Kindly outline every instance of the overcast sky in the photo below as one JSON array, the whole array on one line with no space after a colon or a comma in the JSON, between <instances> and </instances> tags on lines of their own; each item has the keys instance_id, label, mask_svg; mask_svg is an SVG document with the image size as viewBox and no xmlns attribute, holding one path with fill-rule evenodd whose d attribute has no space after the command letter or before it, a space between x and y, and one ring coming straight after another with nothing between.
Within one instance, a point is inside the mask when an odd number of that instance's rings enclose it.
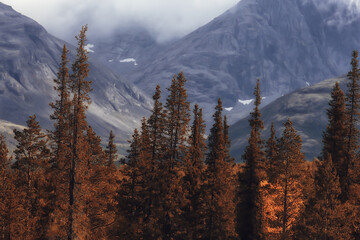
<instances>
[{"instance_id":1,"label":"overcast sky","mask_svg":"<svg viewBox=\"0 0 360 240\"><path fill-rule=\"evenodd\" d=\"M89 28L89 34L97 33L102 34L108 34L117 29L136 24L144 26L160 41L166 40L184 35L203 25L222 13L236 4L240 0L101 0L103 1L95 0L2 0L3 3L10 5L17 11L35 20L45 27L51 34L71 42L83 24L88 24Z\"/></svg>"},{"instance_id":2,"label":"overcast sky","mask_svg":"<svg viewBox=\"0 0 360 240\"><path fill-rule=\"evenodd\" d=\"M235 5L239 0L100 0L2 0L3 3L10 5L19 12L34 19L46 28L49 32L58 37L68 41L73 42L75 36L83 24L88 24L89 29L88 36L101 35L108 35L117 30L136 25L143 26L151 32L158 41L164 41L183 36L188 33L205 24ZM348 7L360 6L360 0L302 0L305 1L316 1L320 7L329 7L328 2L346 2Z\"/></svg>"}]
</instances>

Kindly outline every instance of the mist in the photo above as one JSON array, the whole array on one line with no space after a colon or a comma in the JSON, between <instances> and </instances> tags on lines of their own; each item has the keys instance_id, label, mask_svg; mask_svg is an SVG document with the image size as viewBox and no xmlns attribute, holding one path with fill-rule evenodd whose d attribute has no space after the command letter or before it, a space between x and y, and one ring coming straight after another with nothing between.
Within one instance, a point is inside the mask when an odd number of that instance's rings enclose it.
<instances>
[{"instance_id":1,"label":"mist","mask_svg":"<svg viewBox=\"0 0 360 240\"><path fill-rule=\"evenodd\" d=\"M83 24L88 24L89 29L88 34L91 38L108 37L115 32L125 31L130 28L137 27L141 27L147 29L154 38L159 42L164 42L182 37L215 18L236 4L239 0L155 0L151 1L145 0L105 0L100 2L96 0L82 0L78 1L70 0L3 0L2 2L11 6L17 11L35 20L46 28L48 32L58 37L68 41L74 43L74 37L78 32ZM313 1L319 9L327 10L331 6L338 5L339 9L332 19L328 19L328 24L341 25L348 24L360 14L360 0L303 0L304 2Z\"/></svg>"},{"instance_id":2,"label":"mist","mask_svg":"<svg viewBox=\"0 0 360 240\"><path fill-rule=\"evenodd\" d=\"M240 0L155 0L151 1L145 0L105 0L100 2L96 0L82 0L78 1L70 0L52 0L48 1L42 0L3 0L2 2L11 6L17 11L35 20L46 28L46 30L57 37L72 42L83 24L88 24L89 29L88 34L91 37L105 37L110 35L116 31L121 31L130 27L139 26L148 30L158 42L163 42L181 37L212 20L214 18L222 13L236 4Z\"/></svg>"}]
</instances>

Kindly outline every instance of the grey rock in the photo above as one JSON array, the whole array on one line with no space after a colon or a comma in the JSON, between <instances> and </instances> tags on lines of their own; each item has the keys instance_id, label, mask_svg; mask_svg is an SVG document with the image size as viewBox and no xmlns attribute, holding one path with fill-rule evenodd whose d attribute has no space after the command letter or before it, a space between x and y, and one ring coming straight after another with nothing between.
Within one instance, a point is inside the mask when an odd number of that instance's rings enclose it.
<instances>
[{"instance_id":1,"label":"grey rock","mask_svg":"<svg viewBox=\"0 0 360 240\"><path fill-rule=\"evenodd\" d=\"M218 97L222 98L225 108L233 107L233 111L226 111L232 123L240 119L250 111L249 106L238 103L238 99L244 100L252 98L252 94L257 78L262 78L263 95L268 103L277 98L292 91L321 81L330 78L340 76L348 71L352 49L360 47L360 19L352 9L331 1L309 0L242 0L234 7L204 26L164 48L145 66L140 66L125 76L147 93L152 94L157 83L164 89L169 86L172 76L182 70L189 81L187 84L190 100L204 108L205 117L209 120ZM322 7L318 6L319 2L323 3Z\"/></svg>"},{"instance_id":2,"label":"grey rock","mask_svg":"<svg viewBox=\"0 0 360 240\"><path fill-rule=\"evenodd\" d=\"M36 114L43 128L51 128L53 123L49 120L49 115L52 111L48 104L55 99L56 93L53 89L53 83L59 64L63 45L66 43L71 52L69 56L70 62L75 58L75 47L51 35L41 26L33 20L18 13L8 6L0 3L0 119L16 124L24 125L29 115ZM90 67L89 80L93 81L91 97L92 103L87 113L88 121L94 128L96 132L106 140L110 130L114 130L119 144L126 144L134 128L140 126L141 116L147 116L151 107L151 100L138 89L131 84L126 83L123 79L106 67L100 64L90 55Z\"/></svg>"},{"instance_id":3,"label":"grey rock","mask_svg":"<svg viewBox=\"0 0 360 240\"><path fill-rule=\"evenodd\" d=\"M275 127L277 136L280 137L284 128L283 124L289 119L293 122L294 127L300 135L302 139L302 151L305 153L306 159L310 160L320 155L322 148L322 135L326 128L328 121L326 111L329 107L328 103L330 99L330 94L337 80L345 94L347 78L335 78L326 80L309 87L298 90L279 98L261 109L262 116L261 118L264 122L264 129L261 135L266 141L270 134L270 128L272 121ZM230 127L230 136L232 143L231 154L238 161L242 161L242 156L247 145L250 132L250 127L248 121L249 117L239 120Z\"/></svg>"}]
</instances>

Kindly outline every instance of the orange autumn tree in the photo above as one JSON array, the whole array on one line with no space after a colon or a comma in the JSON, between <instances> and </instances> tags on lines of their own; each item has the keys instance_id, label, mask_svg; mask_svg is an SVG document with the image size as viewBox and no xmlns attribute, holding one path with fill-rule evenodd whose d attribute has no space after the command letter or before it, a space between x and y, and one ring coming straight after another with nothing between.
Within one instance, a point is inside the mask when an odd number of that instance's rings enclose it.
<instances>
[{"instance_id":1,"label":"orange autumn tree","mask_svg":"<svg viewBox=\"0 0 360 240\"><path fill-rule=\"evenodd\" d=\"M272 239L290 239L294 234L293 229L304 207L304 199L302 191L302 181L304 162L304 155L301 151L301 139L295 130L289 118L288 121L284 124L285 128L281 137L278 142L278 150L276 170L277 175L271 184L269 184L264 204L264 211L266 226L266 234Z\"/></svg>"},{"instance_id":2,"label":"orange autumn tree","mask_svg":"<svg viewBox=\"0 0 360 240\"><path fill-rule=\"evenodd\" d=\"M28 239L45 238L49 220L49 199L51 196L47 181L50 167L49 162L50 152L47 146L47 139L36 119L35 114L27 119L27 128L21 131L15 129L14 132L17 143L15 151L15 161L12 167L14 170L14 181L16 188L16 193L19 200L18 203L21 207L21 216L19 216L19 220L17 232L14 238L23 239Z\"/></svg>"},{"instance_id":3,"label":"orange autumn tree","mask_svg":"<svg viewBox=\"0 0 360 240\"><path fill-rule=\"evenodd\" d=\"M17 224L22 221L20 220L22 208L18 203L19 199L17 199L16 195L16 191L13 179L13 173L10 168L11 163L11 159L9 155L9 151L6 144L4 136L0 134L0 240L10 239L13 237L21 237L17 234L17 230L22 227Z\"/></svg>"}]
</instances>

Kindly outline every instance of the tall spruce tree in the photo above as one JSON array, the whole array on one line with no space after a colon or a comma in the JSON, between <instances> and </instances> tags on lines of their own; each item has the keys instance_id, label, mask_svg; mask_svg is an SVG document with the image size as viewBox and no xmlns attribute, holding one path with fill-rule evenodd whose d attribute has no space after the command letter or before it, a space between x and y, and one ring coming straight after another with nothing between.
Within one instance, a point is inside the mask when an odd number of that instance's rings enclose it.
<instances>
[{"instance_id":1,"label":"tall spruce tree","mask_svg":"<svg viewBox=\"0 0 360 240\"><path fill-rule=\"evenodd\" d=\"M121 170L122 179L121 182L121 186L118 193L117 202L118 209L117 216L117 226L118 228L116 234L118 236L122 239L140 239L137 229L140 230L138 225L140 216L139 209L141 209L139 195L139 187L142 175L141 170L139 167L140 145L140 137L139 133L137 129L135 129L130 142L130 147L127 151L127 155L124 161L124 165Z\"/></svg>"},{"instance_id":2,"label":"tall spruce tree","mask_svg":"<svg viewBox=\"0 0 360 240\"><path fill-rule=\"evenodd\" d=\"M219 99L218 104L215 108L214 119L214 123L210 131L210 134L208 140L208 153L206 157L206 170L205 172L206 182L204 186L205 196L205 225L203 239L236 239L237 235L235 231L235 202L234 179L231 162L227 161L229 158L224 134L224 130L222 112L223 109L221 99Z\"/></svg>"},{"instance_id":3,"label":"tall spruce tree","mask_svg":"<svg viewBox=\"0 0 360 240\"><path fill-rule=\"evenodd\" d=\"M327 111L328 120L328 124L325 131L323 135L323 143L322 158L325 158L330 153L332 161L339 176L340 183L343 193L347 192L348 173L347 148L346 144L348 140L347 137L347 129L345 123L347 122L347 118L345 106L345 98L343 93L340 87L338 81L334 87L331 93L331 99L329 102L329 108ZM342 198L343 199L347 198L344 195Z\"/></svg>"},{"instance_id":4,"label":"tall spruce tree","mask_svg":"<svg viewBox=\"0 0 360 240\"><path fill-rule=\"evenodd\" d=\"M76 58L72 65L72 73L70 77L70 87L73 98L72 99L71 138L71 160L68 183L69 185L69 210L67 232L68 239L87 238L89 233L89 220L84 212L86 198L84 197L87 185L84 181L87 158L86 154L88 145L84 136L88 126L87 125L85 113L91 100L89 94L91 90L90 86L91 82L86 79L88 77L89 67L87 53L85 47L87 26L83 26L79 34L76 38L78 42L77 49Z\"/></svg>"},{"instance_id":5,"label":"tall spruce tree","mask_svg":"<svg viewBox=\"0 0 360 240\"><path fill-rule=\"evenodd\" d=\"M86 201L86 205L85 212L89 221L90 229L89 227L89 232L92 238L100 239L103 238L107 239L115 216L115 202L116 186L114 185L112 172L108 165L108 160L101 146L101 139L96 134L90 126L89 126L85 136L88 144L87 161L87 165L85 171L86 175L83 179L87 186L86 192L84 193Z\"/></svg>"},{"instance_id":6,"label":"tall spruce tree","mask_svg":"<svg viewBox=\"0 0 360 240\"><path fill-rule=\"evenodd\" d=\"M54 81L55 85L54 89L57 93L57 101L50 103L53 112L49 119L56 121L54 123L54 130L50 131L49 135L51 148L52 149L51 160L52 167L49 181L50 181L54 194L52 201L53 208L50 215L50 226L47 233L49 237L65 238L67 236L66 227L69 211L68 198L69 200L68 185L69 173L71 162L70 163L71 153L70 145L71 137L70 133L71 113L70 91L69 82L69 70L67 66L68 62L67 58L68 50L64 44L60 65L57 77Z\"/></svg>"},{"instance_id":7,"label":"tall spruce tree","mask_svg":"<svg viewBox=\"0 0 360 240\"><path fill-rule=\"evenodd\" d=\"M204 208L204 195L202 186L203 182L205 153L207 149L205 139L205 124L202 115L202 110L195 103L193 114L194 112L193 123L191 129L191 134L189 138L189 147L183 162L184 176L181 178L183 198L181 206L182 211L181 220L181 225L184 229L184 239L201 239L204 229L203 230Z\"/></svg>"},{"instance_id":8,"label":"tall spruce tree","mask_svg":"<svg viewBox=\"0 0 360 240\"><path fill-rule=\"evenodd\" d=\"M43 133L39 124L36 120L36 116L34 115L27 120L27 128L21 131L15 129L14 132L17 143L15 151L15 162L12 167L15 172L15 182L17 198L20 199L19 203L23 209L21 217L22 232L18 236L22 239L35 239L40 238L44 239L46 235L46 230L48 227L49 217L48 207L50 194L47 181L48 175L50 151L47 146L47 139L45 134Z\"/></svg>"},{"instance_id":9,"label":"tall spruce tree","mask_svg":"<svg viewBox=\"0 0 360 240\"><path fill-rule=\"evenodd\" d=\"M140 145L139 162L139 167L142 173L139 189L139 199L141 199L140 208L141 213L139 213L138 220L138 230L141 239L150 239L155 237L159 235L159 231L158 231L153 227L157 225L154 220L153 213L154 209L152 205L154 197L156 194L154 184L148 184L157 178L153 176L156 174L156 162L152 158L152 149L147 121L146 122L146 118L143 118L141 128L141 132L139 140Z\"/></svg>"},{"instance_id":10,"label":"tall spruce tree","mask_svg":"<svg viewBox=\"0 0 360 240\"><path fill-rule=\"evenodd\" d=\"M328 154L323 157L321 161L317 161L317 170L315 176L315 196L309 201L304 212L304 224L301 235L297 233L298 237L305 239L351 239L349 228L347 228L346 220L343 213L340 199L341 189L338 175L335 167L332 161L331 154Z\"/></svg>"},{"instance_id":11,"label":"tall spruce tree","mask_svg":"<svg viewBox=\"0 0 360 240\"><path fill-rule=\"evenodd\" d=\"M117 148L114 142L115 138L114 132L110 131L108 143L106 146L106 148L105 152L107 156L107 160L108 164L109 167L113 168L115 167L115 163L117 160Z\"/></svg>"},{"instance_id":12,"label":"tall spruce tree","mask_svg":"<svg viewBox=\"0 0 360 240\"><path fill-rule=\"evenodd\" d=\"M358 122L359 124L360 96L359 74L358 59L358 52L354 49L352 56L351 65L351 69L347 76L350 81L347 85L348 89L346 96L346 110L347 120L346 125L347 131L346 146L346 150L347 162L345 163L347 167L346 171L344 175L348 175L348 181L344 189L344 185L342 194L343 201L348 199L350 195L354 195L353 198L357 198L356 195L358 190L359 180L358 167L359 163L357 154L359 150L359 141L360 133L357 127ZM345 189L350 187L352 185L353 192L349 193L350 189Z\"/></svg>"},{"instance_id":13,"label":"tall spruce tree","mask_svg":"<svg viewBox=\"0 0 360 240\"><path fill-rule=\"evenodd\" d=\"M160 234L154 221L154 215L147 216L148 212L154 210L151 204L149 204L149 200L152 200L154 192L153 187L155 183L151 182L154 172L154 166L152 166L151 155L151 149L147 123L145 117L142 121L141 134L135 129L128 153L125 159L125 163L121 171L123 177L118 195L118 210L116 227L115 231L117 236L123 239L152 239L157 238Z\"/></svg>"},{"instance_id":14,"label":"tall spruce tree","mask_svg":"<svg viewBox=\"0 0 360 240\"><path fill-rule=\"evenodd\" d=\"M177 74L179 75L173 77L172 82L169 88L168 87L169 94L167 98L165 107L166 111L166 119L165 132L167 136L168 153L166 155L167 160L170 169L173 169L181 159L180 159L183 154L184 150L184 146L187 142L187 137L189 132L189 128L188 124L190 120L190 112L189 108L190 104L187 100L187 95L185 87L185 84L187 80L182 73Z\"/></svg>"},{"instance_id":15,"label":"tall spruce tree","mask_svg":"<svg viewBox=\"0 0 360 240\"><path fill-rule=\"evenodd\" d=\"M148 226L148 230L147 236L155 239L160 238L159 234L160 230L159 225L157 222L159 209L161 208L160 190L161 188L160 184L163 180L159 172L160 168L164 166L163 163L166 149L165 146L166 141L165 136L165 116L164 109L162 104L160 100L161 96L161 92L159 84L156 87L155 93L153 96L154 103L152 111L150 116L147 122L148 127L147 128L149 135L149 144L151 151L150 161L151 163L150 167L149 182L155 183L149 185L148 192L148 197L145 216L144 220Z\"/></svg>"},{"instance_id":16,"label":"tall spruce tree","mask_svg":"<svg viewBox=\"0 0 360 240\"><path fill-rule=\"evenodd\" d=\"M164 158L160 161L159 176L159 191L161 195L160 209L158 215L158 223L161 229L162 239L169 239L174 238L177 231L178 231L177 220L179 217L178 208L179 210L180 188L180 183L179 168L185 154L185 151L189 129L188 124L190 120L189 104L185 87L186 79L182 72L177 75L174 75L170 87L168 88L169 94L167 98L164 110L165 116L165 123L164 127L165 139Z\"/></svg>"},{"instance_id":17,"label":"tall spruce tree","mask_svg":"<svg viewBox=\"0 0 360 240\"><path fill-rule=\"evenodd\" d=\"M267 174L269 181L270 182L274 182L275 179L277 175L277 171L275 171L279 168L277 167L278 163L277 160L278 150L276 134L274 126L272 122L270 132L270 136L266 143L266 151L265 149L266 157L266 164Z\"/></svg>"},{"instance_id":18,"label":"tall spruce tree","mask_svg":"<svg viewBox=\"0 0 360 240\"><path fill-rule=\"evenodd\" d=\"M304 164L304 155L301 151L302 141L300 136L296 132L289 118L288 121L284 124L285 128L281 138L279 139L278 146L279 151L278 158L279 163L277 172L279 173L273 186L277 191L274 203L275 204L274 209L278 209L274 213L276 217L272 224L273 228L278 228L279 230L277 236L281 239L290 239L293 235L293 227L295 226L297 218L299 217L304 205L304 202L302 190L302 180Z\"/></svg>"},{"instance_id":19,"label":"tall spruce tree","mask_svg":"<svg viewBox=\"0 0 360 240\"><path fill-rule=\"evenodd\" d=\"M10 168L11 163L11 159L9 156L9 152L3 135L0 135L0 239L3 240L10 239L17 236L13 236L14 226L18 220L16 218L19 214L15 211L18 210L18 206L16 206L15 187L13 183L13 175Z\"/></svg>"},{"instance_id":20,"label":"tall spruce tree","mask_svg":"<svg viewBox=\"0 0 360 240\"><path fill-rule=\"evenodd\" d=\"M239 175L239 185L240 187L238 196L239 196L237 219L237 231L241 239L263 239L264 230L262 225L263 221L262 211L261 181L266 179L265 164L265 154L263 150L264 142L261 137L261 132L264 128L259 107L261 103L260 86L260 80L258 79L254 92L255 100L255 107L252 113L249 121L251 128L250 138L248 140L248 145L243 156L245 163L244 172Z\"/></svg>"}]
</instances>

